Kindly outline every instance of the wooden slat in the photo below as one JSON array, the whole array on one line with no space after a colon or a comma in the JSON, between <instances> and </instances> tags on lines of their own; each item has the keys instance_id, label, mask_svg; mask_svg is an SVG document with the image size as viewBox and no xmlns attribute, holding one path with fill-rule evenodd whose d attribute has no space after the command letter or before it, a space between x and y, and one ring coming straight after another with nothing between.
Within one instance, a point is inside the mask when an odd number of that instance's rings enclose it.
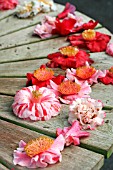
<instances>
[{"instance_id":1,"label":"wooden slat","mask_svg":"<svg viewBox=\"0 0 113 170\"><path fill-rule=\"evenodd\" d=\"M17 62L8 63L0 64L0 77L17 77L15 78L20 77L26 77L26 73L31 72L32 72L38 68L43 64L46 64L48 61L48 59L40 59L36 60L32 60ZM58 68L52 70L56 71L55 72L55 75L62 74L64 74L64 71L62 69Z\"/></svg>"},{"instance_id":2,"label":"wooden slat","mask_svg":"<svg viewBox=\"0 0 113 170\"><path fill-rule=\"evenodd\" d=\"M9 169L4 166L5 165L0 164L0 170L7 170Z\"/></svg>"},{"instance_id":3,"label":"wooden slat","mask_svg":"<svg viewBox=\"0 0 113 170\"><path fill-rule=\"evenodd\" d=\"M3 49L11 47L16 47L20 45L31 43L40 41L41 39L37 36L32 36L34 28L36 27L34 26L30 26L32 27L29 27L25 29L12 33L2 37L0 37L0 49ZM87 16L79 12L76 12L77 17L78 16L82 16L84 18L84 22L88 22L91 18L90 18ZM98 26L97 29L99 26L98 24ZM26 22L25 20L24 22ZM18 38L18 42L17 40ZM23 36L20 36L21 35Z\"/></svg>"},{"instance_id":4,"label":"wooden slat","mask_svg":"<svg viewBox=\"0 0 113 170\"><path fill-rule=\"evenodd\" d=\"M23 128L7 122L3 121L0 120L0 134L1 138L0 143L0 160L2 160L7 167L16 169L17 170L25 170L28 168L18 166L14 166L12 162L13 157L12 159L13 150L17 148L18 147L18 143L20 140L24 140L26 142L41 135L41 134L34 132L30 130L26 129ZM62 162L55 165L50 166L44 169L54 170L54 169L58 170L73 169L79 170L81 169L88 170L92 170L90 169L98 170L102 167L104 159L102 155L95 153L92 152L85 149L80 148L76 146L70 146L72 147L65 148L63 152L62 151L63 158ZM85 156L85 160L84 158Z\"/></svg>"},{"instance_id":5,"label":"wooden slat","mask_svg":"<svg viewBox=\"0 0 113 170\"><path fill-rule=\"evenodd\" d=\"M20 119L14 115L12 111L11 110L11 106L13 102L13 97L1 95L0 98L0 118L27 128L43 133L47 135L54 136L55 138L56 134L56 128L60 127L62 128L65 126L69 126L67 119L68 119L68 114L69 110L68 106L64 105L62 105L62 108L59 116L53 118L48 121L45 121L31 122ZM105 122L103 126L99 127L95 130L94 131L90 131L90 137L81 140L81 146L93 151L95 151L104 155L107 157L111 157L110 156L113 152L113 110L111 111L106 111L106 115Z\"/></svg>"},{"instance_id":6,"label":"wooden slat","mask_svg":"<svg viewBox=\"0 0 113 170\"><path fill-rule=\"evenodd\" d=\"M66 42L66 37L61 37L44 41L39 42L37 41L40 41L40 38L34 37L32 37L32 34L31 27L23 30L20 30L23 32L21 37L19 32L19 35L18 32L13 33L13 35L11 34L8 35L0 38L0 42L1 46L0 45L1 49L3 47L4 49L4 45L7 47L14 45L14 46L19 45L26 42L29 45L24 45L19 47L15 47L13 48L0 51L0 63L15 61L22 60L32 59L41 57L45 57L50 53L58 51L59 48L63 46L65 46L69 44L69 42ZM104 55L104 51L103 53L91 53L91 56L93 56L94 60L96 55L98 60L98 55ZM111 34L107 29L103 28L100 28L102 29L98 29L98 31L104 33L105 30L110 36ZM15 38L10 38L13 36ZM31 45L30 43L33 43ZM31 32L29 32L30 30ZM17 33L18 35L16 35ZM18 38L18 42L17 40ZM49 49L48 47L49 45Z\"/></svg>"},{"instance_id":7,"label":"wooden slat","mask_svg":"<svg viewBox=\"0 0 113 170\"><path fill-rule=\"evenodd\" d=\"M113 96L111 95L113 90L113 86L111 85L107 85L107 86L101 83L97 83L99 84L95 84L92 88L92 93L90 94L92 98L97 99L103 100L102 101L104 105L104 106L108 106L112 108L113 108ZM28 79L24 78L0 78L0 92L1 94L14 95L17 93L15 92L22 88L26 86L26 80ZM103 94L104 91L104 96Z\"/></svg>"},{"instance_id":8,"label":"wooden slat","mask_svg":"<svg viewBox=\"0 0 113 170\"><path fill-rule=\"evenodd\" d=\"M32 18L22 19L20 19L15 16L10 16L7 18L3 20L1 20L0 25L0 36L1 36L17 31L21 29L22 29L35 25L40 22L42 21L42 19L45 15L45 13L39 13L38 15ZM57 4L56 3L57 7L58 10L54 12L50 12L49 15L51 16L55 16L60 12L63 10L64 6Z\"/></svg>"},{"instance_id":9,"label":"wooden slat","mask_svg":"<svg viewBox=\"0 0 113 170\"><path fill-rule=\"evenodd\" d=\"M61 47L69 44L69 42L66 42L66 37L58 37L60 38L51 39L47 41L43 41L36 43L26 45L22 46L9 49L0 51L0 63L15 61L24 60L34 59L39 58L47 57L47 55L53 52L59 51L57 50Z\"/></svg>"}]
</instances>

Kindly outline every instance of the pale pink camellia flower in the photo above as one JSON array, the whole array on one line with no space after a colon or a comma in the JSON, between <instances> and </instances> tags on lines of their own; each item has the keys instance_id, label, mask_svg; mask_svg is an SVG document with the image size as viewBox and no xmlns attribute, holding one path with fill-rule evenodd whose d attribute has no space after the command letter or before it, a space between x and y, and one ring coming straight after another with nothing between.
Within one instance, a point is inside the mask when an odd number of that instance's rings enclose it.
<instances>
[{"instance_id":1,"label":"pale pink camellia flower","mask_svg":"<svg viewBox=\"0 0 113 170\"><path fill-rule=\"evenodd\" d=\"M13 105L12 106L14 114L20 118L37 121L38 120L48 120L53 116L57 116L59 113L61 106L61 105L58 99L56 99L56 95L54 94L52 90L45 87L43 87L39 88L39 87L35 85L33 86L26 87L17 92L15 96Z\"/></svg>"},{"instance_id":2,"label":"pale pink camellia flower","mask_svg":"<svg viewBox=\"0 0 113 170\"><path fill-rule=\"evenodd\" d=\"M113 43L109 43L107 46L106 51L107 54L111 56L113 56Z\"/></svg>"},{"instance_id":3,"label":"pale pink camellia flower","mask_svg":"<svg viewBox=\"0 0 113 170\"><path fill-rule=\"evenodd\" d=\"M104 111L102 109L103 105L101 101L99 100L97 100L89 98L79 98L72 102L72 105L71 103L70 107L69 117L68 120L71 125L75 120L78 120L79 121L82 128L85 129L89 129L93 130L97 127L96 126L102 125L104 123L104 119L106 115Z\"/></svg>"},{"instance_id":4,"label":"pale pink camellia flower","mask_svg":"<svg viewBox=\"0 0 113 170\"><path fill-rule=\"evenodd\" d=\"M35 34L41 37L42 39L51 37L52 35L52 31L55 27L55 17L47 16L45 16L45 17L41 24L37 24L37 25L34 30L34 34Z\"/></svg>"},{"instance_id":5,"label":"pale pink camellia flower","mask_svg":"<svg viewBox=\"0 0 113 170\"><path fill-rule=\"evenodd\" d=\"M0 10L6 10L13 9L17 6L18 2L18 0L0 0Z\"/></svg>"},{"instance_id":6,"label":"pale pink camellia flower","mask_svg":"<svg viewBox=\"0 0 113 170\"><path fill-rule=\"evenodd\" d=\"M81 128L78 121L75 120L72 124L72 126L68 127L64 127L64 129L58 128L57 128L56 132L58 137L61 133L63 136L64 136L66 145L67 146L71 145L73 143L75 145L79 145L80 143L80 138L84 137L88 137L89 135L89 133L84 131L81 131Z\"/></svg>"},{"instance_id":7,"label":"pale pink camellia flower","mask_svg":"<svg viewBox=\"0 0 113 170\"><path fill-rule=\"evenodd\" d=\"M96 70L94 67L90 66L86 61L86 66L79 67L76 69L70 68L72 69L67 69L66 72L66 78L72 81L75 81L77 79L82 82L85 82L87 79L87 81L91 86L94 82L95 84L98 83L98 79L101 78L105 77L106 73L106 70L100 71L102 70Z\"/></svg>"},{"instance_id":8,"label":"pale pink camellia flower","mask_svg":"<svg viewBox=\"0 0 113 170\"><path fill-rule=\"evenodd\" d=\"M14 150L14 157L13 161L14 165L18 165L23 166L29 168L35 168L39 167L43 168L48 166L50 164L54 164L58 162L58 161L61 162L62 160L62 156L60 151L62 151L64 149L65 141L64 137L61 135L60 135L54 140L50 139L52 138L42 136L34 140L29 141L27 144L22 140L19 143L19 148L16 149L18 150Z\"/></svg>"},{"instance_id":9,"label":"pale pink camellia flower","mask_svg":"<svg viewBox=\"0 0 113 170\"><path fill-rule=\"evenodd\" d=\"M89 84L88 85L87 81L83 82L80 82L80 81L76 79L75 82L70 81L66 79L59 85L55 84L51 79L50 82L50 86L49 88L53 90L53 91L60 100L62 103L69 104L74 100L78 98L87 97L89 97L89 93L91 93L91 88Z\"/></svg>"}]
</instances>

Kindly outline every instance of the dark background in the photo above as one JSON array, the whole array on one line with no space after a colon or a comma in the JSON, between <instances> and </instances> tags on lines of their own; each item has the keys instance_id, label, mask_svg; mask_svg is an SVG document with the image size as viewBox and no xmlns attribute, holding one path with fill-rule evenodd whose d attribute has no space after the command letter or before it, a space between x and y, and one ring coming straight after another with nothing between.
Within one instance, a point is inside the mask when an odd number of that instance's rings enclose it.
<instances>
[{"instance_id":1,"label":"dark background","mask_svg":"<svg viewBox=\"0 0 113 170\"><path fill-rule=\"evenodd\" d=\"M113 33L113 0L67 0L69 1L65 0L54 0L55 2L65 5L67 1L68 2L69 2L75 5L77 9L77 11L79 11L89 16L94 19L99 21L104 27L109 28L107 29Z\"/></svg>"},{"instance_id":2,"label":"dark background","mask_svg":"<svg viewBox=\"0 0 113 170\"><path fill-rule=\"evenodd\" d=\"M96 20L97 20L105 27L110 31L113 33L113 0L67 0L69 1L65 0L53 0L56 2L64 5L67 3L65 2L70 2L70 3L75 5L77 9L77 11L79 11L83 13ZM112 155L109 159L105 160L105 163L101 170L113 170L113 153Z\"/></svg>"}]
</instances>

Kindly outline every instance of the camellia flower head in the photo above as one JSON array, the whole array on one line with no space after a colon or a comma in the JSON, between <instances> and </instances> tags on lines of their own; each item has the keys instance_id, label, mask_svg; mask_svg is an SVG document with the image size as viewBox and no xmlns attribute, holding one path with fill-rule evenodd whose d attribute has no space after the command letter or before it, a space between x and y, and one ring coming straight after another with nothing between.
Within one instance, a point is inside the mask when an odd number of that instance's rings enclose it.
<instances>
[{"instance_id":1,"label":"camellia flower head","mask_svg":"<svg viewBox=\"0 0 113 170\"><path fill-rule=\"evenodd\" d=\"M84 66L86 62L86 61L91 64L92 62L93 64L93 60L89 58L90 54L86 53L84 50L80 50L76 47L70 46L65 46L67 47L62 47L58 50L60 50L60 52L53 53L48 55L48 59L52 60L51 61L47 63L47 66L52 68L57 67L61 67L62 69L71 68L76 68L82 66Z\"/></svg>"},{"instance_id":2,"label":"camellia flower head","mask_svg":"<svg viewBox=\"0 0 113 170\"><path fill-rule=\"evenodd\" d=\"M89 97L89 94L91 91L90 85L88 85L87 81L83 82L81 82L76 79L75 82L67 80L66 78L62 83L58 85L56 84L52 81L50 81L50 88L53 89L54 92L59 98L62 103L69 104L74 100L77 98L85 97Z\"/></svg>"},{"instance_id":3,"label":"camellia flower head","mask_svg":"<svg viewBox=\"0 0 113 170\"><path fill-rule=\"evenodd\" d=\"M34 121L39 120L48 120L53 116L54 116L58 115L61 107L61 105L52 90L44 87L40 88L34 85L35 86L31 86L24 88L17 92L15 96L13 106L12 104L14 114L20 118L34 120Z\"/></svg>"},{"instance_id":4,"label":"camellia flower head","mask_svg":"<svg viewBox=\"0 0 113 170\"><path fill-rule=\"evenodd\" d=\"M14 9L18 4L18 0L0 0L0 10L5 10Z\"/></svg>"},{"instance_id":5,"label":"camellia flower head","mask_svg":"<svg viewBox=\"0 0 113 170\"><path fill-rule=\"evenodd\" d=\"M68 120L71 125L75 120L78 120L79 121L82 128L85 129L90 129L92 130L96 128L96 126L102 125L104 122L105 113L102 109L103 105L101 101L100 100L96 100L89 98L79 98L72 102L72 105L71 103L70 107L69 117Z\"/></svg>"},{"instance_id":6,"label":"camellia flower head","mask_svg":"<svg viewBox=\"0 0 113 170\"><path fill-rule=\"evenodd\" d=\"M68 37L68 39L71 43L71 45L76 46L78 46L80 48L87 48L87 49L91 51L89 52L101 52L106 50L107 46L108 42L109 43L111 36L98 32L93 31L95 30L89 29L87 31L86 29L83 33L82 31L82 34L76 35L72 35Z\"/></svg>"},{"instance_id":7,"label":"camellia flower head","mask_svg":"<svg viewBox=\"0 0 113 170\"><path fill-rule=\"evenodd\" d=\"M40 87L46 87L50 84L50 80L52 80L56 83L59 84L63 81L64 77L63 75L54 76L54 71L52 69L46 68L46 67L45 65L41 65L39 69L35 70L34 73L27 73L27 81L26 85L28 86L32 85L36 85Z\"/></svg>"},{"instance_id":8,"label":"camellia flower head","mask_svg":"<svg viewBox=\"0 0 113 170\"><path fill-rule=\"evenodd\" d=\"M86 61L86 65L81 67L79 67L76 69L70 68L72 69L67 69L66 72L66 78L72 81L76 80L74 79L78 79L78 80L83 82L87 80L89 84L98 83L98 81L100 78L105 77L106 73L106 70L102 71L100 70L96 70L94 67L90 66Z\"/></svg>"},{"instance_id":9,"label":"camellia flower head","mask_svg":"<svg viewBox=\"0 0 113 170\"><path fill-rule=\"evenodd\" d=\"M109 43L107 46L106 51L107 54L111 56L113 56L113 43Z\"/></svg>"},{"instance_id":10,"label":"camellia flower head","mask_svg":"<svg viewBox=\"0 0 113 170\"><path fill-rule=\"evenodd\" d=\"M18 165L23 166L29 168L33 168L42 167L42 168L46 167L50 164L54 164L58 162L59 160L61 163L62 157L62 156L60 152L61 151L64 149L65 141L63 136L61 135L60 135L54 140L50 138L45 136L41 136L26 143L22 140L19 143L19 148L16 149L18 150L14 150L14 157L13 161L14 165Z\"/></svg>"},{"instance_id":11,"label":"camellia flower head","mask_svg":"<svg viewBox=\"0 0 113 170\"><path fill-rule=\"evenodd\" d=\"M106 70L106 75L102 78L100 78L100 81L106 85L111 84L113 85L113 66L108 70Z\"/></svg>"},{"instance_id":12,"label":"camellia flower head","mask_svg":"<svg viewBox=\"0 0 113 170\"><path fill-rule=\"evenodd\" d=\"M81 131L81 128L78 121L75 120L72 125L73 126L65 127L63 128L65 129L57 128L56 132L58 137L61 133L63 136L64 136L66 145L67 146L72 145L70 144L74 143L74 145L79 145L80 143L80 142L79 138L86 137L90 136L89 135L89 133L84 131Z\"/></svg>"}]
</instances>

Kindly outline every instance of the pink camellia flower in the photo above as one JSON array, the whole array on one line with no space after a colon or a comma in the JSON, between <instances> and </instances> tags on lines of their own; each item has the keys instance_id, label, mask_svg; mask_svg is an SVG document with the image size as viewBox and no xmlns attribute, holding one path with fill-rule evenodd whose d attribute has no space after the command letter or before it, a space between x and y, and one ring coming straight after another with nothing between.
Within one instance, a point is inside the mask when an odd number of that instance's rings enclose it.
<instances>
[{"instance_id":1,"label":"pink camellia flower","mask_svg":"<svg viewBox=\"0 0 113 170\"><path fill-rule=\"evenodd\" d=\"M88 62L86 62L86 66L79 67L76 69L70 68L72 69L67 69L66 72L66 78L72 81L76 80L74 79L78 79L78 80L83 82L87 80L90 85L92 85L94 83L98 83L98 79L101 78L105 77L106 73L106 70L102 71L101 70L97 70L93 67L88 64Z\"/></svg>"},{"instance_id":2,"label":"pink camellia flower","mask_svg":"<svg viewBox=\"0 0 113 170\"><path fill-rule=\"evenodd\" d=\"M70 107L69 117L68 120L71 125L75 120L78 120L79 121L82 128L85 129L89 129L93 130L97 127L96 126L102 125L104 122L104 120L103 120L106 115L105 113L102 109L103 105L101 101L100 100L96 100L89 98L79 98L72 102L72 105L71 103Z\"/></svg>"},{"instance_id":3,"label":"pink camellia flower","mask_svg":"<svg viewBox=\"0 0 113 170\"><path fill-rule=\"evenodd\" d=\"M87 81L83 82L81 82L76 79L75 82L73 82L69 80L65 79L65 81L64 81L60 84L59 85L55 84L51 79L50 82L50 87L59 98L62 103L69 104L74 100L78 98L87 97L89 97L89 93L91 93L91 90L90 85L88 85Z\"/></svg>"},{"instance_id":4,"label":"pink camellia flower","mask_svg":"<svg viewBox=\"0 0 113 170\"><path fill-rule=\"evenodd\" d=\"M113 56L113 43L109 43L107 46L106 51L107 54L111 56Z\"/></svg>"},{"instance_id":5,"label":"pink camellia flower","mask_svg":"<svg viewBox=\"0 0 113 170\"><path fill-rule=\"evenodd\" d=\"M55 17L47 16L45 16L45 17L41 24L37 24L37 25L34 30L34 34L35 34L41 37L42 39L51 37L52 35L52 31L55 27L55 19L56 21Z\"/></svg>"},{"instance_id":6,"label":"pink camellia flower","mask_svg":"<svg viewBox=\"0 0 113 170\"><path fill-rule=\"evenodd\" d=\"M17 6L18 2L18 0L0 0L0 10L6 10L13 9Z\"/></svg>"},{"instance_id":7,"label":"pink camellia flower","mask_svg":"<svg viewBox=\"0 0 113 170\"><path fill-rule=\"evenodd\" d=\"M39 88L38 86L34 85L35 86L31 86L24 88L17 92L15 96L13 106L12 104L14 114L20 118L34 120L34 121L39 120L48 120L53 116L54 116L58 115L61 107L61 105L52 90L45 87L43 87Z\"/></svg>"},{"instance_id":8,"label":"pink camellia flower","mask_svg":"<svg viewBox=\"0 0 113 170\"><path fill-rule=\"evenodd\" d=\"M23 166L29 168L34 168L41 167L43 168L49 165L50 164L54 164L59 161L60 163L62 160L62 156L60 151L62 151L64 149L65 141L63 136L61 135L60 135L54 140L50 138L45 136L41 136L35 139L28 142L27 145L22 139L19 143L19 148L16 149L18 150L14 150L14 157L13 161L14 165L18 165Z\"/></svg>"},{"instance_id":9,"label":"pink camellia flower","mask_svg":"<svg viewBox=\"0 0 113 170\"><path fill-rule=\"evenodd\" d=\"M79 138L84 137L88 137L89 135L89 133L84 131L79 130L81 129L81 128L78 121L75 120L72 124L72 126L68 127L64 127L64 129L58 128L57 128L56 132L58 137L61 133L63 136L64 136L66 145L67 146L72 145L70 144L74 143L74 145L79 145L80 143L80 142Z\"/></svg>"}]
</instances>

